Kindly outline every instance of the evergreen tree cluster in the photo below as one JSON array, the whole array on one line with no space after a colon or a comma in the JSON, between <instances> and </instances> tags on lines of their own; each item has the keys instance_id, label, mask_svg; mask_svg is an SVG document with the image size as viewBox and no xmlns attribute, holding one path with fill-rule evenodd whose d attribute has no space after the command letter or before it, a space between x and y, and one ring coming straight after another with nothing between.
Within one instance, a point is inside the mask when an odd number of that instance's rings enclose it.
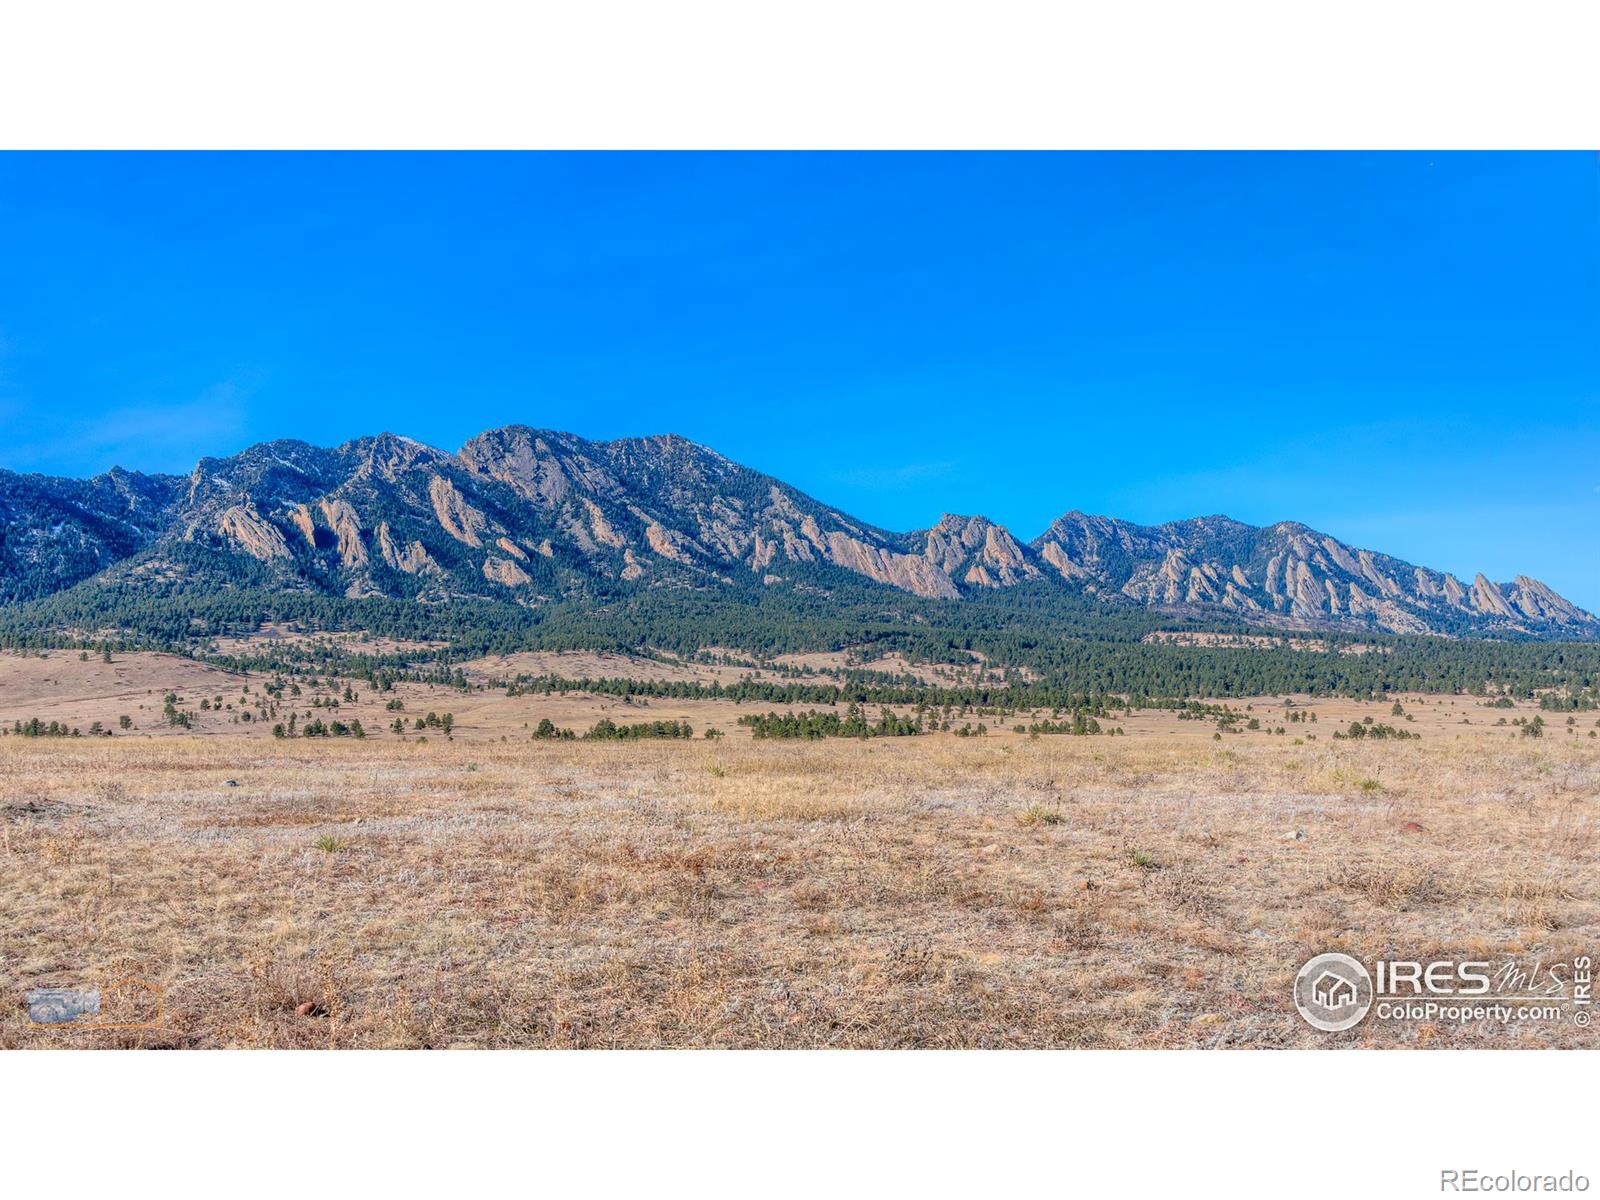
<instances>
[{"instance_id":1,"label":"evergreen tree cluster","mask_svg":"<svg viewBox=\"0 0 1600 1200\"><path fill-rule=\"evenodd\" d=\"M582 736L584 740L616 740L625 741L655 739L688 739L693 737L693 729L687 721L667 720L620 725L608 718L603 718Z\"/></svg>"},{"instance_id":2,"label":"evergreen tree cluster","mask_svg":"<svg viewBox=\"0 0 1600 1200\"><path fill-rule=\"evenodd\" d=\"M831 737L851 737L862 738L892 736L911 736L925 732L921 714L913 719L898 717L887 709L882 709L876 721L869 721L859 705L851 704L844 716L836 712L820 712L816 711L756 714L748 714L739 718L739 724L751 728L753 738L818 740Z\"/></svg>"}]
</instances>

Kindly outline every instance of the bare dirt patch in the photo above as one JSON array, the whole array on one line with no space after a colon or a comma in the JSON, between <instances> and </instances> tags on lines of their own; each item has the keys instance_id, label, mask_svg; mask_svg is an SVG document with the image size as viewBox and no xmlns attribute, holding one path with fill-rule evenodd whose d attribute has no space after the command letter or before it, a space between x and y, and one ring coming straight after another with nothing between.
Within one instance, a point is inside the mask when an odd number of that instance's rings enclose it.
<instances>
[{"instance_id":1,"label":"bare dirt patch","mask_svg":"<svg viewBox=\"0 0 1600 1200\"><path fill-rule=\"evenodd\" d=\"M745 678L762 676L757 668L687 661L674 658L653 658L598 651L532 651L474 659L462 664L462 669L473 679L513 679L519 676L535 677L549 675L572 679L623 678L674 682L733 683Z\"/></svg>"},{"instance_id":2,"label":"bare dirt patch","mask_svg":"<svg viewBox=\"0 0 1600 1200\"><path fill-rule=\"evenodd\" d=\"M309 631L274 623L265 623L254 633L241 637L222 637L214 640L215 653L226 656L246 656L279 647L307 648L320 645L375 655L390 655L433 650L444 647L447 643L382 637L359 631Z\"/></svg>"},{"instance_id":3,"label":"bare dirt patch","mask_svg":"<svg viewBox=\"0 0 1600 1200\"><path fill-rule=\"evenodd\" d=\"M1330 644L1324 639L1306 636L1243 634L1196 631L1151 631L1140 640L1146 644L1167 644L1198 647L1283 648L1304 652L1327 653ZM1392 653L1392 647L1371 645L1363 643L1340 644L1339 653L1345 655L1360 655L1373 652Z\"/></svg>"}]
</instances>

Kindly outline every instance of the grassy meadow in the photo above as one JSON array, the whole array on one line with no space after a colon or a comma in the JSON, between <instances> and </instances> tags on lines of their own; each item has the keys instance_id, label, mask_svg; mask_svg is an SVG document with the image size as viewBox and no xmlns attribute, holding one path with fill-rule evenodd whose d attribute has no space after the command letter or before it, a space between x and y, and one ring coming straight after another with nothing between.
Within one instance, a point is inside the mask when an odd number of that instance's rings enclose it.
<instances>
[{"instance_id":1,"label":"grassy meadow","mask_svg":"<svg viewBox=\"0 0 1600 1200\"><path fill-rule=\"evenodd\" d=\"M1418 741L1351 741L1273 736L1212 737L1209 726L1139 730L1123 737L933 736L830 741L530 742L467 719L457 738L313 741L219 734L0 739L0 972L0 1046L321 1047L1229 1047L1593 1045L1593 1033L1564 1024L1465 1025L1368 1020L1347 1034L1322 1034L1301 1023L1288 1000L1295 970L1315 952L1556 961L1600 945L1600 742L1556 726L1536 740L1482 723L1448 736L1457 716ZM95 1030L32 1025L19 999L29 987L97 987L130 974L164 989L160 1028Z\"/></svg>"}]
</instances>

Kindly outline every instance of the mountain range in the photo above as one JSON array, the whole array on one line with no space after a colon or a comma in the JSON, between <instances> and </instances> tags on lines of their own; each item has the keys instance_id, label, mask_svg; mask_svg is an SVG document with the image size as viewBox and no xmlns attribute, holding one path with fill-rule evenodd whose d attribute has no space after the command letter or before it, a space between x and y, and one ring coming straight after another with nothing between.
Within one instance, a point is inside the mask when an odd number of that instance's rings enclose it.
<instances>
[{"instance_id":1,"label":"mountain range","mask_svg":"<svg viewBox=\"0 0 1600 1200\"><path fill-rule=\"evenodd\" d=\"M1063 589L1111 604L1281 629L1560 639L1600 638L1600 621L1534 579L1470 581L1347 544L1293 521L1257 527L1216 515L1147 526L1071 510L1029 543L983 517L946 515L933 527L902 534L880 529L675 434L594 442L568 433L512 426L484 432L452 454L391 433L358 439L329 450L293 440L263 443L227 458L203 458L187 477L114 470L86 481L0 472L0 605L17 605L90 581L126 592L180 584L216 588L247 586L356 599L382 597L435 605L466 598L536 606L666 588L716 595L729 589L822 594L849 581L956 603L1002 588Z\"/></svg>"}]
</instances>

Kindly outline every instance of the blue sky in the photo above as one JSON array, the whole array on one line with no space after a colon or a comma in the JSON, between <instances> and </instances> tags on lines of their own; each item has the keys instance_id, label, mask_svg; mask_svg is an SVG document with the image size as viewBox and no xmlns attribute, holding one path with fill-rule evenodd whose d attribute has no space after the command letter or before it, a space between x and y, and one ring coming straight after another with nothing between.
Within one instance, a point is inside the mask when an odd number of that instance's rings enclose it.
<instances>
[{"instance_id":1,"label":"blue sky","mask_svg":"<svg viewBox=\"0 0 1600 1200\"><path fill-rule=\"evenodd\" d=\"M1219 511L1257 524L1292 517L1356 543L1460 574L1534 574L1590 609L1600 609L1600 158L1593 154L1072 154L298 155L0 155L0 467L82 476L114 465L171 472L274 436L328 444L387 429L452 449L481 429L518 421L597 437L678 431L889 529L922 527L946 511L985 513L1027 539L1072 507L1148 522Z\"/></svg>"}]
</instances>

